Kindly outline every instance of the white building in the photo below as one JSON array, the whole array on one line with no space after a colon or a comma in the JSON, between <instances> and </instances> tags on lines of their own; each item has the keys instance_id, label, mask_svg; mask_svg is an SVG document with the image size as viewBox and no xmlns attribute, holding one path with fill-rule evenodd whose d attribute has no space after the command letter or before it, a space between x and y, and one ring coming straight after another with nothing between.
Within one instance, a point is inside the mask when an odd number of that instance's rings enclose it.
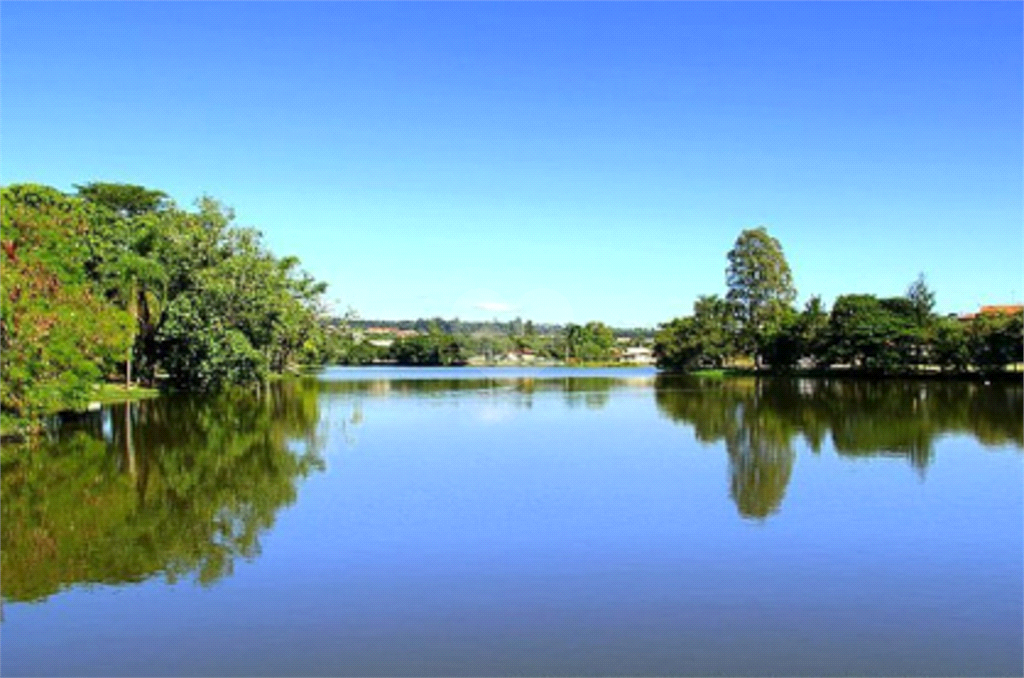
<instances>
[{"instance_id":1,"label":"white building","mask_svg":"<svg viewBox=\"0 0 1024 678\"><path fill-rule=\"evenodd\" d=\"M628 347L620 355L620 361L629 363L646 365L655 363L652 350L647 347Z\"/></svg>"}]
</instances>

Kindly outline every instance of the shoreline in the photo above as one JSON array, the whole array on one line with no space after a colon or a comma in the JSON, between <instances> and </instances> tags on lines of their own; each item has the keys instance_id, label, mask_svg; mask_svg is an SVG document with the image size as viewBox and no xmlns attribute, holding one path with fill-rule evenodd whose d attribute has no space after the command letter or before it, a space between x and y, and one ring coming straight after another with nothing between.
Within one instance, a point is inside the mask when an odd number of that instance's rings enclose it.
<instances>
[{"instance_id":1,"label":"shoreline","mask_svg":"<svg viewBox=\"0 0 1024 678\"><path fill-rule=\"evenodd\" d=\"M660 374L679 376L698 376L790 378L841 378L872 381L893 379L943 381L976 381L1021 382L1024 378L1024 371L1016 370L957 372L945 372L936 370L918 371L883 372L850 368L824 368L780 370L744 368L722 368L724 369L692 372L673 372L659 371Z\"/></svg>"}]
</instances>

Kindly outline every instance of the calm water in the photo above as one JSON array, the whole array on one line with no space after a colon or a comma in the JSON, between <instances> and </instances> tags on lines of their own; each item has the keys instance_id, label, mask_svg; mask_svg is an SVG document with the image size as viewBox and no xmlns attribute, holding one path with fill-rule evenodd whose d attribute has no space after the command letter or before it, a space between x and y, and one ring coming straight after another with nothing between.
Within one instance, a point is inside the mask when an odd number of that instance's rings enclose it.
<instances>
[{"instance_id":1,"label":"calm water","mask_svg":"<svg viewBox=\"0 0 1024 678\"><path fill-rule=\"evenodd\" d=\"M1019 675L1024 674L1024 413L1022 387L893 381L878 384L821 380L701 381L656 377L652 370L374 369L330 369L318 377L276 384L260 397L172 398L107 408L67 424L53 440L31 453L4 445L1 480L2 621L3 675Z\"/></svg>"}]
</instances>

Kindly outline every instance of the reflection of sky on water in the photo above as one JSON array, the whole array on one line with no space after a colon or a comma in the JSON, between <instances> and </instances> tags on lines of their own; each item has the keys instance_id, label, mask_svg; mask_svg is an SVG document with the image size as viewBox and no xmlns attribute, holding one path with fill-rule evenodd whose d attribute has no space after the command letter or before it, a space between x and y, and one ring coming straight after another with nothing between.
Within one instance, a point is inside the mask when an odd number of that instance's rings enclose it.
<instances>
[{"instance_id":1,"label":"reflection of sky on water","mask_svg":"<svg viewBox=\"0 0 1024 678\"><path fill-rule=\"evenodd\" d=\"M4 673L97 674L448 675L762 675L1020 674L1024 602L1021 389L928 384L876 385L819 381L699 382L614 370L548 378L508 371L457 380L451 370L386 381L387 370L373 370L373 382L326 377L276 384L256 400L168 400L104 410L69 427L78 448L3 470ZM47 561L32 560L47 535L61 548ZM29 474L48 491L25 493L17 484ZM162 574L172 567L184 576L167 584ZM190 575L207 567L205 589ZM42 592L39 604L14 602Z\"/></svg>"}]
</instances>

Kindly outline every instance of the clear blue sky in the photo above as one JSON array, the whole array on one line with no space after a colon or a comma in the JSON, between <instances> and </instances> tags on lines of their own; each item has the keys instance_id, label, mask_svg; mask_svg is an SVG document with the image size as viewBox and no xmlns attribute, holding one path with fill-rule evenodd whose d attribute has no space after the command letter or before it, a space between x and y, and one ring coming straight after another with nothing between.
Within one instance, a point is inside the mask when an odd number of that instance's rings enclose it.
<instances>
[{"instance_id":1,"label":"clear blue sky","mask_svg":"<svg viewBox=\"0 0 1024 678\"><path fill-rule=\"evenodd\" d=\"M329 297L367 317L529 317L544 321L600 319L616 325L651 325L689 312L698 293L724 293L725 255L742 229L764 224L783 244L802 302L813 293L830 302L845 291L900 295L920 271L926 274L943 312L974 310L978 304L1020 301L1024 295L1024 142L1024 16L1021 3L569 4L243 3L36 4L3 2L0 13L0 182L41 182L66 190L90 180L136 183L164 190L184 206L205 192L234 207L240 224L258 227L275 253L298 255L312 274L330 283Z\"/></svg>"}]
</instances>

